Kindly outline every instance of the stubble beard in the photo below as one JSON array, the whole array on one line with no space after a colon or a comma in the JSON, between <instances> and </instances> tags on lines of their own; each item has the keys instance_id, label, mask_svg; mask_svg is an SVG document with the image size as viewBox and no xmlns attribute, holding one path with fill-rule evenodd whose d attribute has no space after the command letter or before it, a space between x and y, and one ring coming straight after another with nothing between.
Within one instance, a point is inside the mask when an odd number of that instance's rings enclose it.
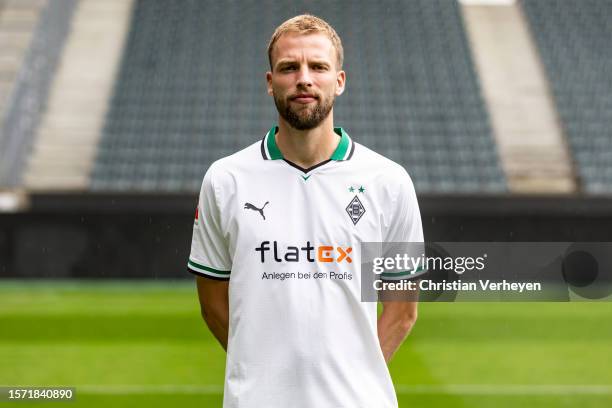
<instances>
[{"instance_id":1,"label":"stubble beard","mask_svg":"<svg viewBox=\"0 0 612 408\"><path fill-rule=\"evenodd\" d=\"M277 109L282 118L292 127L298 130L310 130L315 128L328 117L332 109L335 99L333 95L331 97L324 100L318 99L314 107L309 107L296 111L292 108L289 100L282 99L274 95L274 101Z\"/></svg>"}]
</instances>

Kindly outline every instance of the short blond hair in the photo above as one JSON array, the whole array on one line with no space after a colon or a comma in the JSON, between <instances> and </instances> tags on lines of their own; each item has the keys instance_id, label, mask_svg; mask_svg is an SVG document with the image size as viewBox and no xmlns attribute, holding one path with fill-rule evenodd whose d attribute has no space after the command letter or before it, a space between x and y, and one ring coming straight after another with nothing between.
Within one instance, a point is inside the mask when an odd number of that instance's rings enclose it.
<instances>
[{"instance_id":1,"label":"short blond hair","mask_svg":"<svg viewBox=\"0 0 612 408\"><path fill-rule=\"evenodd\" d=\"M338 70L342 68L344 55L342 43L340 38L332 26L322 19L313 15L307 14L302 14L287 20L277 27L270 40L268 47L268 57L271 70L273 70L272 61L272 52L275 44L282 35L289 33L294 33L300 35L305 35L319 33L326 35L330 40L336 51L337 63Z\"/></svg>"}]
</instances>

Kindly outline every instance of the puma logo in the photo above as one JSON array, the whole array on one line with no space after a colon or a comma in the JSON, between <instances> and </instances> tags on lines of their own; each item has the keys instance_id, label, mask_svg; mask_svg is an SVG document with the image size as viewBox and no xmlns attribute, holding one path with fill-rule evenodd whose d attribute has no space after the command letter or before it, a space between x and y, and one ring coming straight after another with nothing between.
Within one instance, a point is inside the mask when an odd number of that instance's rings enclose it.
<instances>
[{"instance_id":1,"label":"puma logo","mask_svg":"<svg viewBox=\"0 0 612 408\"><path fill-rule=\"evenodd\" d=\"M248 202L244 204L244 209L248 209L256 211L260 213L264 220L266 219L263 210L265 207L269 202L267 201L261 209Z\"/></svg>"}]
</instances>

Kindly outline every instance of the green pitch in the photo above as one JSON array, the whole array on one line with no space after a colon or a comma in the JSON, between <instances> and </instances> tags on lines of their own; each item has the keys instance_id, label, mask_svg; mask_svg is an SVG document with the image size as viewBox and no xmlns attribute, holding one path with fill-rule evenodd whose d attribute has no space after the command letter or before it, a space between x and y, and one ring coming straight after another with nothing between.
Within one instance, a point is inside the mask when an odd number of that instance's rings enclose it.
<instances>
[{"instance_id":1,"label":"green pitch","mask_svg":"<svg viewBox=\"0 0 612 408\"><path fill-rule=\"evenodd\" d=\"M44 406L97 407L221 407L224 364L224 352L209 333L200 317L194 283L177 283L137 281L90 283L66 282L0 282L0 384L22 386L76 386L76 401L71 403L49 403ZM401 407L612 407L612 303L455 303L451 304L421 304L418 324L390 365ZM8 405L22 407L42 405L22 402Z\"/></svg>"}]
</instances>

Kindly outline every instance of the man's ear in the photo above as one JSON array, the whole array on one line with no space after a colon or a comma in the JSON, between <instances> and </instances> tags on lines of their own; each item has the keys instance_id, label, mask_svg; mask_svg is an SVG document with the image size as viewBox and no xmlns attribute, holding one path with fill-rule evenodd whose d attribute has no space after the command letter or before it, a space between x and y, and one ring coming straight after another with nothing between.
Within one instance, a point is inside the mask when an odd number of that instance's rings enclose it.
<instances>
[{"instance_id":1,"label":"man's ear","mask_svg":"<svg viewBox=\"0 0 612 408\"><path fill-rule=\"evenodd\" d=\"M266 74L267 87L267 91L270 96L274 95L273 94L272 83L272 74L269 70Z\"/></svg>"},{"instance_id":2,"label":"man's ear","mask_svg":"<svg viewBox=\"0 0 612 408\"><path fill-rule=\"evenodd\" d=\"M344 92L346 83L346 75L345 71L341 70L337 73L337 85L335 93L336 96L339 96Z\"/></svg>"}]
</instances>

